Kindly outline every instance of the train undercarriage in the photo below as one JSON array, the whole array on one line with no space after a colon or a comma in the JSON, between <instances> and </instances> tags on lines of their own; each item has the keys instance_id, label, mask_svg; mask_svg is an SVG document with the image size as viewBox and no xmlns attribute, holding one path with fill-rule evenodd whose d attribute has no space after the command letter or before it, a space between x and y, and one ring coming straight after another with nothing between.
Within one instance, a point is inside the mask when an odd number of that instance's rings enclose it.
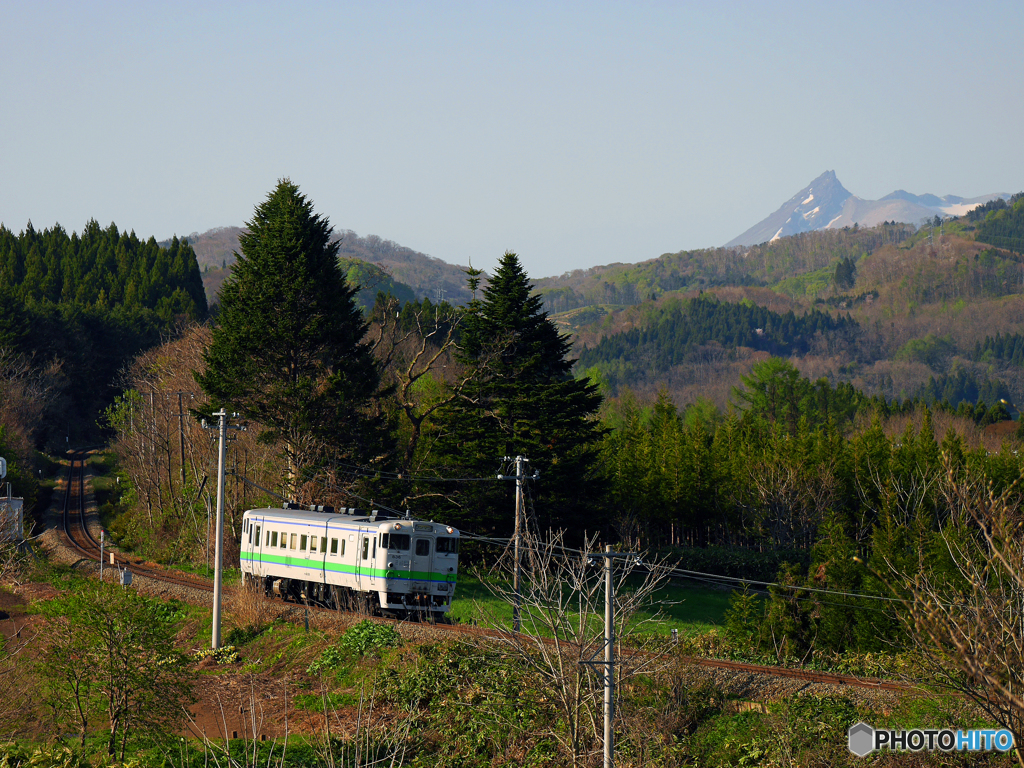
<instances>
[{"instance_id":1,"label":"train undercarriage","mask_svg":"<svg viewBox=\"0 0 1024 768\"><path fill-rule=\"evenodd\" d=\"M427 594L389 594L388 607L382 607L378 592L360 592L346 587L311 581L270 576L260 577L244 573L245 587L260 590L268 598L279 598L287 602L312 605L323 608L384 617L440 623L451 623L445 614L434 602L437 598ZM400 608L394 607L395 603L402 603Z\"/></svg>"}]
</instances>

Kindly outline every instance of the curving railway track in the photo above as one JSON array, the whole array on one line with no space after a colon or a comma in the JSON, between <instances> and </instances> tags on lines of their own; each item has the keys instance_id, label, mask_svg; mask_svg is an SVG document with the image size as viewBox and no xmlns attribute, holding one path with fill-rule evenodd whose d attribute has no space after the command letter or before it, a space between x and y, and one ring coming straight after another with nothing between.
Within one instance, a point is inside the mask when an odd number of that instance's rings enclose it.
<instances>
[{"instance_id":1,"label":"curving railway track","mask_svg":"<svg viewBox=\"0 0 1024 768\"><path fill-rule=\"evenodd\" d=\"M100 558L100 545L89 529L86 509L85 480L85 464L88 454L84 451L76 451L69 454L63 510L63 532L69 544L82 558L98 562ZM797 679L805 682L866 689L907 693L914 690L913 686L892 681L782 667L778 667L699 657L685 657L686 662L698 666L751 674ZM162 582L205 592L213 592L213 584L205 579L162 568L110 552L105 566L118 569L129 569L132 573ZM501 639L501 633L483 628L456 624L436 625L441 631L490 639ZM309 604L310 611L339 612ZM381 618L381 622L402 623L399 619Z\"/></svg>"},{"instance_id":2,"label":"curving railway track","mask_svg":"<svg viewBox=\"0 0 1024 768\"><path fill-rule=\"evenodd\" d=\"M71 548L83 558L99 563L101 556L100 545L89 529L86 507L85 479L85 464L88 454L84 451L74 451L69 454L62 519L63 532ZM108 549L104 554L106 560L104 566L113 570L130 570L133 575L139 575L175 585L207 592L213 592L213 585L205 579L164 569L137 559L131 559Z\"/></svg>"}]
</instances>

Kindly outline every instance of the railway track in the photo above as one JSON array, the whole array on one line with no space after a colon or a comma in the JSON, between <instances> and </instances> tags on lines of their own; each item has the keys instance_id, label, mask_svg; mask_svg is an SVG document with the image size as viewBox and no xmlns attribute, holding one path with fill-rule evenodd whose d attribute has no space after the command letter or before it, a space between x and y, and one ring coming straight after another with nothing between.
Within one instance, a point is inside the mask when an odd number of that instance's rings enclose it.
<instances>
[{"instance_id":1,"label":"railway track","mask_svg":"<svg viewBox=\"0 0 1024 768\"><path fill-rule=\"evenodd\" d=\"M69 452L62 520L64 534L71 548L83 558L99 563L101 557L100 545L89 529L85 500L85 465L88 455L85 451ZM213 584L204 579L172 571L107 550L104 554L106 559L104 566L118 571L129 570L134 575L143 576L166 583L207 592L213 592Z\"/></svg>"},{"instance_id":2,"label":"railway track","mask_svg":"<svg viewBox=\"0 0 1024 768\"><path fill-rule=\"evenodd\" d=\"M83 558L98 562L100 558L100 545L89 530L85 500L85 463L88 454L84 451L70 452L63 509L63 530L70 546ZM795 679L805 682L874 690L907 693L914 691L912 686L885 680L853 676L700 657L685 657L685 661L693 665L745 673ZM121 569L129 569L132 573L158 581L205 592L213 592L213 584L205 579L162 568L109 552L106 566ZM440 631L483 639L501 639L501 632L479 627L456 624L445 624L436 626ZM314 612L347 613L310 604L306 608ZM383 618L382 621L399 624L401 619Z\"/></svg>"}]
</instances>

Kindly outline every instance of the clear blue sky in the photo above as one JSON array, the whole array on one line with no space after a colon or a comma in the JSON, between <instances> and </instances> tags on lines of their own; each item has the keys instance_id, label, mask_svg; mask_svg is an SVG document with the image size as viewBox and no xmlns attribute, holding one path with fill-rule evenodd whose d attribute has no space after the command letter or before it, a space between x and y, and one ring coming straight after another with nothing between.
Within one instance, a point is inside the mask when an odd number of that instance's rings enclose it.
<instances>
[{"instance_id":1,"label":"clear blue sky","mask_svg":"<svg viewBox=\"0 0 1024 768\"><path fill-rule=\"evenodd\" d=\"M850 192L871 200L895 190L966 196L1024 190L1024 2L692 3L417 2L243 3L200 2L55 3L6 0L0 6L0 220L9 228L61 226L79 232L90 217L159 238L245 222L279 177L290 176L337 227L381 236L451 262L492 269L503 250L516 249L533 278L615 261L636 262L670 251L720 245L763 218L824 170L833 169Z\"/></svg>"}]
</instances>

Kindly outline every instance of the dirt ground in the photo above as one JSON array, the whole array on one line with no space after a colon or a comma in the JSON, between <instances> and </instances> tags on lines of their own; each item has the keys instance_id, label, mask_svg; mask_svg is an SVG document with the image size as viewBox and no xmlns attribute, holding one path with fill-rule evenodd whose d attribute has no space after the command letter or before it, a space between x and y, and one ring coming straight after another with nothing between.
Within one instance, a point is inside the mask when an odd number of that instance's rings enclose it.
<instances>
[{"instance_id":1,"label":"dirt ground","mask_svg":"<svg viewBox=\"0 0 1024 768\"><path fill-rule=\"evenodd\" d=\"M242 663L218 664L210 657L196 664L196 704L191 707L189 720L180 734L200 739L242 738L260 740L280 739L287 734L321 732L329 727L331 732L339 735L354 730L356 714L353 707L329 713L329 724L323 714L297 710L294 701L296 695L308 695L314 691L315 681L283 671L254 673L245 670ZM15 679L0 669L0 688L3 682L21 687L33 685L27 674L44 646L46 618L30 611L32 602L56 597L59 591L47 584L24 583L0 587L0 630L9 652L16 654L9 659L12 671L21 672ZM54 735L45 717L22 719L15 735L20 738L45 739ZM25 702L35 698L31 690L25 690Z\"/></svg>"}]
</instances>

